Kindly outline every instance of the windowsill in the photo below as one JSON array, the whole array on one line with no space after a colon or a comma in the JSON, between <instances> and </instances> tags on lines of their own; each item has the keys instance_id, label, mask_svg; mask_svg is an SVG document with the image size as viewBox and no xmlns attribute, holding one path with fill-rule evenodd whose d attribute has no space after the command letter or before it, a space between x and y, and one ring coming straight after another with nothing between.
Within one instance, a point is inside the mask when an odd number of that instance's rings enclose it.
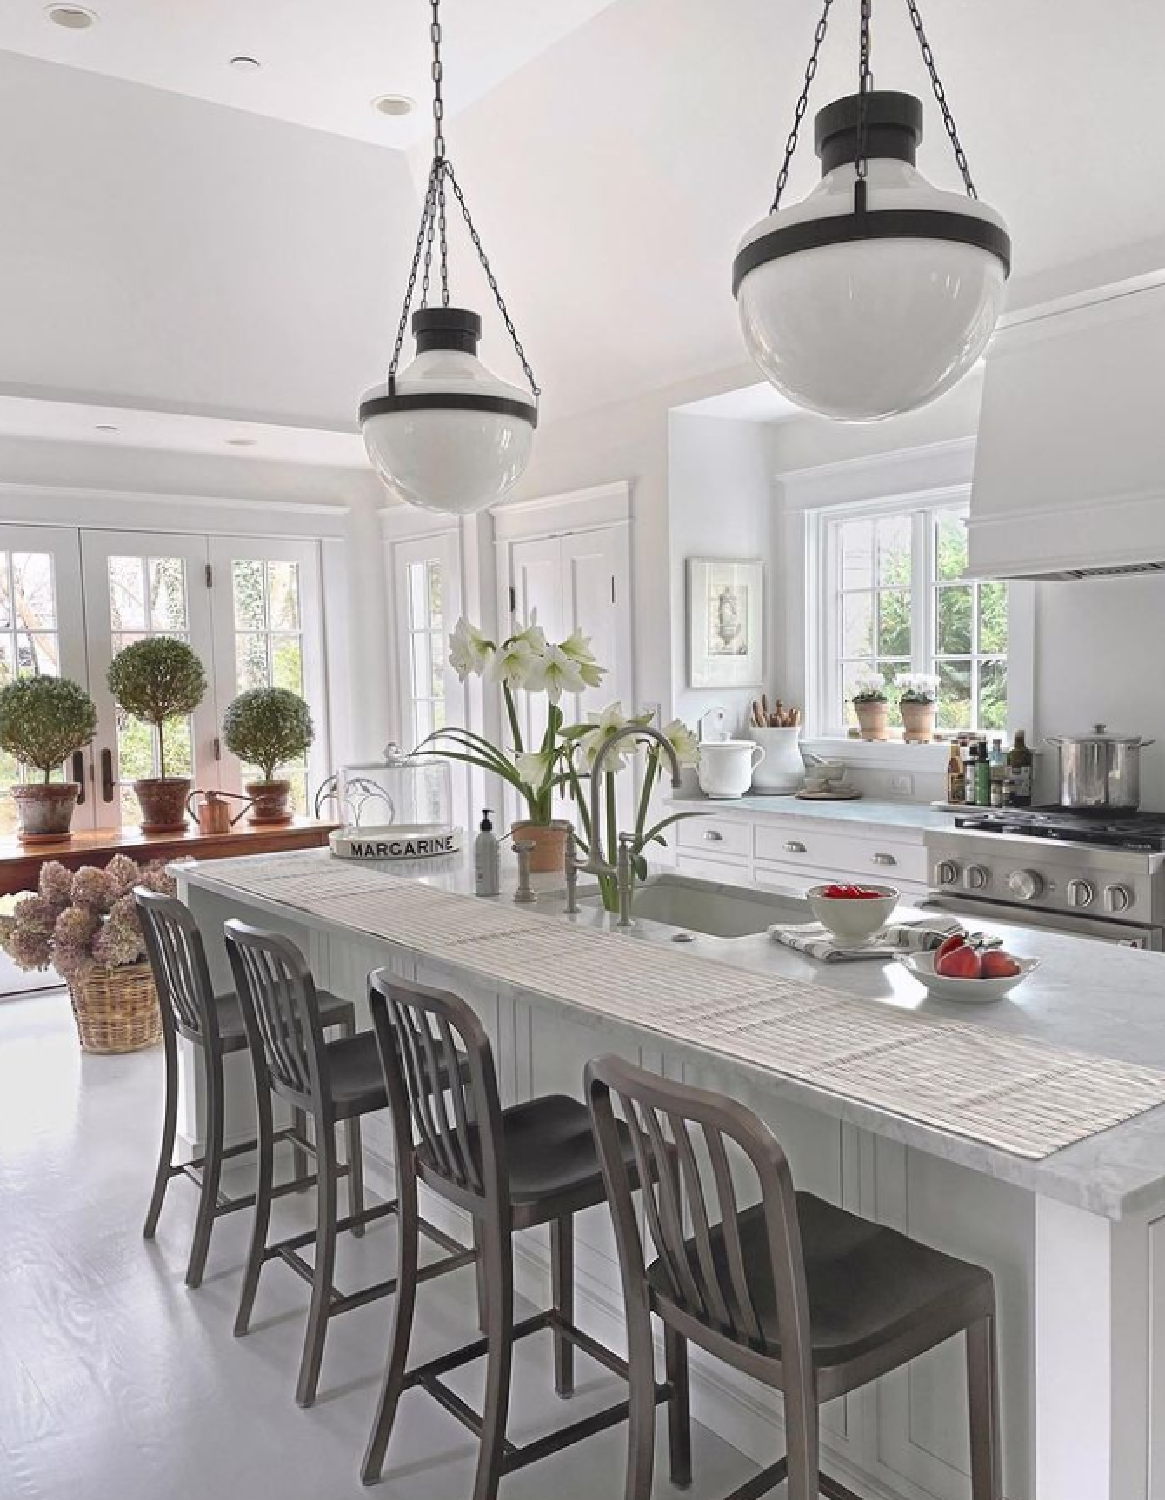
<instances>
[{"instance_id":1,"label":"windowsill","mask_svg":"<svg viewBox=\"0 0 1165 1500\"><path fill-rule=\"evenodd\" d=\"M838 760L861 768L899 770L906 766L926 772L943 772L950 760L950 742L913 743L897 740L875 742L838 736L810 736L802 739L802 749L825 760Z\"/></svg>"}]
</instances>

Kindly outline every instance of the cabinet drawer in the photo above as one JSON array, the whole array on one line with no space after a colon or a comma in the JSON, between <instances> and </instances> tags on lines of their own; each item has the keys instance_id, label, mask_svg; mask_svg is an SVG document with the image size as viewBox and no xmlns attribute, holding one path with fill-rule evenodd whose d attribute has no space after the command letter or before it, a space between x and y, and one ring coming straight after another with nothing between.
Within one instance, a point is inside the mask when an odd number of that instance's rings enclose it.
<instances>
[{"instance_id":1,"label":"cabinet drawer","mask_svg":"<svg viewBox=\"0 0 1165 1500\"><path fill-rule=\"evenodd\" d=\"M756 858L793 867L802 866L827 876L837 872L858 874L890 884L903 882L925 885L927 880L927 859L924 845L900 843L890 839L849 836L834 829L824 833L805 825L778 827L760 825L756 832Z\"/></svg>"},{"instance_id":2,"label":"cabinet drawer","mask_svg":"<svg viewBox=\"0 0 1165 1500\"><path fill-rule=\"evenodd\" d=\"M676 839L678 848L690 853L701 853L718 858L725 857L747 859L750 854L752 826L749 821L701 816L676 824Z\"/></svg>"}]
</instances>

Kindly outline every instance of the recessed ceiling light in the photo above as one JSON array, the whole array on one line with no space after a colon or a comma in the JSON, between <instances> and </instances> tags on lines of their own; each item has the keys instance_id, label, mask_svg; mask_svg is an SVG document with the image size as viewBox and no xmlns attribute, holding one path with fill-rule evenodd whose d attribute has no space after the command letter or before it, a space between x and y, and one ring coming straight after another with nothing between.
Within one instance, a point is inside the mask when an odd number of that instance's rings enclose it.
<instances>
[{"instance_id":1,"label":"recessed ceiling light","mask_svg":"<svg viewBox=\"0 0 1165 1500\"><path fill-rule=\"evenodd\" d=\"M120 430L116 425L105 423L95 424L95 430L101 432L116 432Z\"/></svg>"},{"instance_id":2,"label":"recessed ceiling light","mask_svg":"<svg viewBox=\"0 0 1165 1500\"><path fill-rule=\"evenodd\" d=\"M70 5L51 5L45 10L49 20L63 28L73 30L85 30L93 26L99 18L96 12L82 7Z\"/></svg>"},{"instance_id":3,"label":"recessed ceiling light","mask_svg":"<svg viewBox=\"0 0 1165 1500\"><path fill-rule=\"evenodd\" d=\"M251 72L260 70L262 66L261 62L252 56L240 54L232 57L228 63L231 68L241 72Z\"/></svg>"},{"instance_id":4,"label":"recessed ceiling light","mask_svg":"<svg viewBox=\"0 0 1165 1500\"><path fill-rule=\"evenodd\" d=\"M226 443L231 446L240 447L252 447L257 445L257 439L248 437L235 437L226 439Z\"/></svg>"},{"instance_id":5,"label":"recessed ceiling light","mask_svg":"<svg viewBox=\"0 0 1165 1500\"><path fill-rule=\"evenodd\" d=\"M415 107L415 101L407 96L396 94L385 94L372 100L372 107L381 114L392 117L398 117L408 115Z\"/></svg>"}]
</instances>

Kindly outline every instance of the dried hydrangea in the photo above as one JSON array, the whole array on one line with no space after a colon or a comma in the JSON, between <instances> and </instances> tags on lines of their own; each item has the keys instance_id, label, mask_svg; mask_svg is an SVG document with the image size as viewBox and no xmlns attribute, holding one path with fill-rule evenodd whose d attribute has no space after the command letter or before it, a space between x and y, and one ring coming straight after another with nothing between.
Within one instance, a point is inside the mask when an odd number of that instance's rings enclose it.
<instances>
[{"instance_id":1,"label":"dried hydrangea","mask_svg":"<svg viewBox=\"0 0 1165 1500\"><path fill-rule=\"evenodd\" d=\"M39 894L59 910L64 908L70 902L73 873L58 861L50 861L41 867L38 884Z\"/></svg>"},{"instance_id":2,"label":"dried hydrangea","mask_svg":"<svg viewBox=\"0 0 1165 1500\"><path fill-rule=\"evenodd\" d=\"M140 871L134 883L141 886L150 891L172 896L176 893L176 883L173 877L168 874L164 865L159 862L153 862Z\"/></svg>"},{"instance_id":3,"label":"dried hydrangea","mask_svg":"<svg viewBox=\"0 0 1165 1500\"><path fill-rule=\"evenodd\" d=\"M114 883L105 870L93 867L83 867L76 872L72 880L71 898L74 905L87 907L98 913L108 912L119 894Z\"/></svg>"},{"instance_id":4,"label":"dried hydrangea","mask_svg":"<svg viewBox=\"0 0 1165 1500\"><path fill-rule=\"evenodd\" d=\"M114 899L130 892L139 881L143 871L134 860L123 854L115 854L106 867L105 872L114 887Z\"/></svg>"},{"instance_id":5,"label":"dried hydrangea","mask_svg":"<svg viewBox=\"0 0 1165 1500\"><path fill-rule=\"evenodd\" d=\"M119 898L112 908L107 919L92 941L92 957L98 963L112 968L134 963L144 956L144 947L135 899L131 894Z\"/></svg>"},{"instance_id":6,"label":"dried hydrangea","mask_svg":"<svg viewBox=\"0 0 1165 1500\"><path fill-rule=\"evenodd\" d=\"M92 964L91 944L101 925L101 918L89 908L80 906L67 908L57 919L52 936L52 953L54 965L67 981L79 975Z\"/></svg>"}]
</instances>

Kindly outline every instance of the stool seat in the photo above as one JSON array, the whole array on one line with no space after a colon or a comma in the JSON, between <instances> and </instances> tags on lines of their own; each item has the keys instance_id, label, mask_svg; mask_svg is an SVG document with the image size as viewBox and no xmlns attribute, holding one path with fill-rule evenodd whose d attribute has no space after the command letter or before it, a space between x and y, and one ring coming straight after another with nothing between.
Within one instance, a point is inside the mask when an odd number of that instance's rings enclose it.
<instances>
[{"instance_id":1,"label":"stool seat","mask_svg":"<svg viewBox=\"0 0 1165 1500\"><path fill-rule=\"evenodd\" d=\"M856 1360L924 1326L931 1327L948 1315L958 1330L975 1314L978 1301L990 1310L993 1278L985 1269L946 1254L886 1226L875 1224L804 1191L796 1193L809 1308L810 1340L814 1365L822 1369ZM736 1216L744 1270L767 1356L781 1358L781 1339L764 1207L759 1203ZM717 1225L709 1236L714 1264L725 1285L730 1278L723 1226ZM665 1266L658 1258L647 1270L653 1288L667 1298L673 1295ZM689 1239L684 1247L694 1273L699 1271L697 1241Z\"/></svg>"},{"instance_id":2,"label":"stool seat","mask_svg":"<svg viewBox=\"0 0 1165 1500\"><path fill-rule=\"evenodd\" d=\"M214 997L223 1054L246 1049L247 1041L244 1023L237 995L232 991ZM353 1003L323 990L317 991L322 1025L326 1028L347 1023L354 1024L355 1012ZM202 1039L196 1034L188 1034L190 1040L200 1043Z\"/></svg>"},{"instance_id":3,"label":"stool seat","mask_svg":"<svg viewBox=\"0 0 1165 1500\"><path fill-rule=\"evenodd\" d=\"M388 1107L388 1097L374 1031L367 1031L329 1041L325 1047L336 1119L345 1119ZM324 995L320 994L322 1017Z\"/></svg>"}]
</instances>

